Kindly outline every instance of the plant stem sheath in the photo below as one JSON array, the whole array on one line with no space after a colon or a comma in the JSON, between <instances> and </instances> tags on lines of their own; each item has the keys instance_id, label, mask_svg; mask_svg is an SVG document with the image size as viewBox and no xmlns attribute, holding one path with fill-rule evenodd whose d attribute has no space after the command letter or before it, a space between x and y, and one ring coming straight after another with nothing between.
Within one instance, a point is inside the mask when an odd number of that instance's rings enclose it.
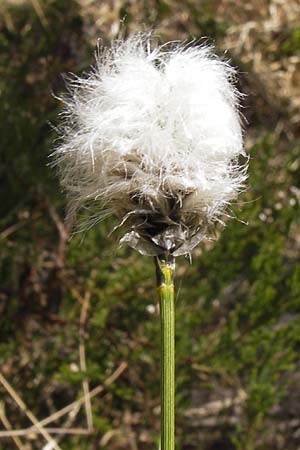
<instances>
[{"instance_id":1,"label":"plant stem sheath","mask_svg":"<svg viewBox=\"0 0 300 450\"><path fill-rule=\"evenodd\" d=\"M157 257L155 260L156 264L157 278L157 285L160 301L161 337L161 450L175 450L175 320L174 291L173 276L175 268L174 258L167 258Z\"/></svg>"}]
</instances>

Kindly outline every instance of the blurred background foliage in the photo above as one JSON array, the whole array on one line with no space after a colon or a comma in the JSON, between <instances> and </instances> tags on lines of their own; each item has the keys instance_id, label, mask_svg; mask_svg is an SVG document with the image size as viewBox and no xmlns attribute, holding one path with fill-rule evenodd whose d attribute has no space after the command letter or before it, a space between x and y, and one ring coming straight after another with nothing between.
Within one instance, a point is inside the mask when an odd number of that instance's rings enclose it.
<instances>
[{"instance_id":1,"label":"blurred background foliage","mask_svg":"<svg viewBox=\"0 0 300 450\"><path fill-rule=\"evenodd\" d=\"M52 94L64 91L64 75L71 71L80 74L91 65L97 38L106 44L120 33L153 29L162 41L205 37L207 42L215 44L217 53L227 55L239 69L240 88L247 94L243 102L246 148L251 154L249 188L230 212L235 217L215 241L203 244L194 253L192 266L185 258L178 259L177 286L177 449L230 450L294 450L300 447L300 375L299 371L300 271L299 261L300 147L300 5L298 0L251 0L247 2L228 0L141 0L0 0L0 116L1 232L0 351L1 373L21 397L29 409L41 420L82 396L84 387L103 386L103 391L92 399L94 430L91 434L59 434L57 440L62 449L110 449L151 450L159 446L159 325L152 260L117 245L108 222L70 240L70 232L64 222L65 202L53 170L47 166L56 136L54 128L61 105ZM3 430L25 428L32 425L3 385L0 389L0 420ZM0 449L50 449L43 437L32 432L20 438L0 438ZM47 426L86 429L85 408L81 407Z\"/></svg>"}]
</instances>

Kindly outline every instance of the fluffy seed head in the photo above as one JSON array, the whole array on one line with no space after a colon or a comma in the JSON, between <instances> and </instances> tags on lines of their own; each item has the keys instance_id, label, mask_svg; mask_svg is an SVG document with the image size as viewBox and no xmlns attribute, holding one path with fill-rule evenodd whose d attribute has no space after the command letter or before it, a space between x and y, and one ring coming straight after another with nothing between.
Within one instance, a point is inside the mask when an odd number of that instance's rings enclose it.
<instances>
[{"instance_id":1,"label":"fluffy seed head","mask_svg":"<svg viewBox=\"0 0 300 450\"><path fill-rule=\"evenodd\" d=\"M246 176L246 164L240 165L239 158L243 153L242 135L238 107L239 94L234 86L235 70L226 62L213 55L210 47L176 44L167 50L165 46L152 48L150 35L136 34L125 40L114 41L110 49L100 50L96 56L96 63L92 71L82 78L74 77L68 82L69 94L62 98L65 105L62 115L64 119L61 129L62 142L54 152L55 162L59 168L62 184L70 197L70 211L77 211L89 205L91 219L97 221L109 215L115 215L126 233L121 241L126 242L143 254L156 255L169 253L175 256L188 253L207 235L209 226L219 220L229 203L241 189Z\"/></svg>"}]
</instances>

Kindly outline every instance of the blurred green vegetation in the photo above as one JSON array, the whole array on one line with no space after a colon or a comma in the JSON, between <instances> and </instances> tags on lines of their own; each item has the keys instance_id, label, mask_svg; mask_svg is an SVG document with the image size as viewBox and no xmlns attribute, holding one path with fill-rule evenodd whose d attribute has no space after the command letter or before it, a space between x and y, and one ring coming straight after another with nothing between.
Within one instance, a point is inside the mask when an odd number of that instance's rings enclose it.
<instances>
[{"instance_id":1,"label":"blurred green vegetation","mask_svg":"<svg viewBox=\"0 0 300 450\"><path fill-rule=\"evenodd\" d=\"M1 229L0 354L1 372L40 420L82 396L82 381L88 377L90 389L104 383L104 391L92 400L95 431L88 435L66 435L59 438L62 449L114 449L151 450L158 447L159 421L159 326L152 260L138 255L124 247L118 248L114 237L110 236L111 224L107 222L69 240L69 231L63 221L65 202L48 157L56 137L53 125L61 106L54 96L64 90L63 73L80 73L92 63L94 46L98 36L106 43L119 32L121 18L122 32L155 28L163 40L206 36L220 54L227 47L231 58L240 68L240 88L249 95L244 102L246 146L251 155L249 188L230 213L238 219L231 220L215 242L206 243L196 250L191 266L184 258L177 260L177 449L230 450L294 450L300 445L299 422L300 411L299 340L300 300L299 235L300 170L299 124L295 93L299 88L296 69L300 59L299 31L294 22L298 1L290 3L288 11L272 2L274 9L268 9L268 2L236 6L228 0L205 2L188 1L183 4L171 1L113 2L59 0L3 1L0 6L0 69ZM31 424L4 388L0 387L1 418L5 414L14 430ZM66 416L53 423L57 427L85 428L86 422L82 407L75 417ZM25 450L41 449L46 443L41 436L20 437ZM79 342L84 336L87 372L80 371ZM18 448L11 438L0 438L0 450ZM106 380L123 363L125 369L113 383L105 386ZM252 23L256 33L242 34L246 23ZM282 13L279 28L271 23L277 13ZM83 308L88 305L87 321L81 321ZM268 20L271 26L265 29L262 25Z\"/></svg>"}]
</instances>

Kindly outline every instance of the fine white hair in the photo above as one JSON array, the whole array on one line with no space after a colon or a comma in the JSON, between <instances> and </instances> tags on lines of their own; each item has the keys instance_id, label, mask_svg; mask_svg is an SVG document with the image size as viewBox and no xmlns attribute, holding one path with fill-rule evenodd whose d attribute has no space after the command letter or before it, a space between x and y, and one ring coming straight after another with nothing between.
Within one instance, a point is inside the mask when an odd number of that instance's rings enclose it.
<instances>
[{"instance_id":1,"label":"fine white hair","mask_svg":"<svg viewBox=\"0 0 300 450\"><path fill-rule=\"evenodd\" d=\"M65 106L62 112L61 142L53 154L60 173L61 182L70 197L70 209L72 213L88 206L92 220L114 215L127 234L121 239L145 255L170 254L177 255L190 253L194 246L208 235L210 226L220 220L230 202L243 187L246 176L247 162L240 163L241 154L245 158L238 103L240 95L235 86L236 71L230 65L213 54L210 47L202 45L173 44L153 47L150 34L135 34L127 39L114 41L110 49L100 49L96 56L96 63L91 72L81 78L73 76L68 82L68 94L62 98Z\"/></svg>"}]
</instances>

